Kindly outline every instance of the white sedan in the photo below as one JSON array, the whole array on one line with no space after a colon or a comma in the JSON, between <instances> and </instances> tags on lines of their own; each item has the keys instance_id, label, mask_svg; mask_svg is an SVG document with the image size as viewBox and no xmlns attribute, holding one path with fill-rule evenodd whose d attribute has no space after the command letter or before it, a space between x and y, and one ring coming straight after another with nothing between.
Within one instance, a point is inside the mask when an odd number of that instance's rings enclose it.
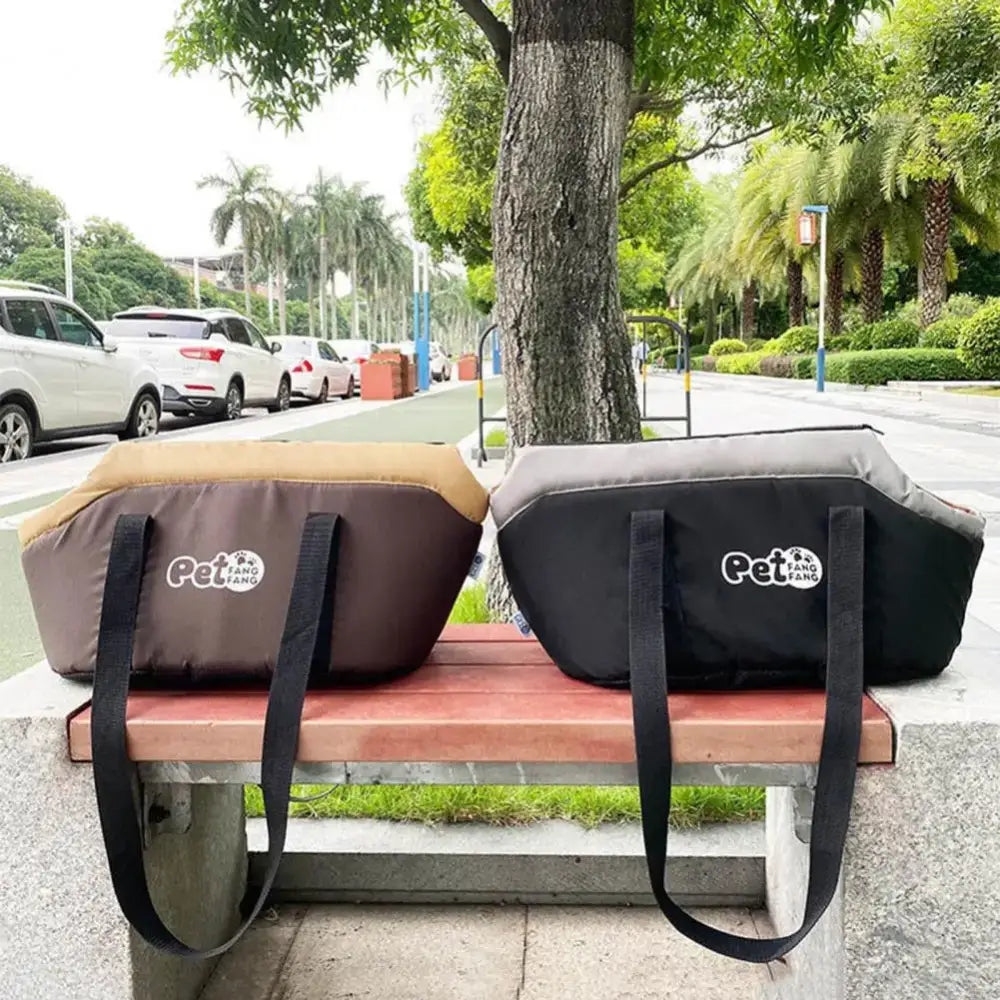
<instances>
[{"instance_id":1,"label":"white sedan","mask_svg":"<svg viewBox=\"0 0 1000 1000\"><path fill-rule=\"evenodd\" d=\"M287 336L271 338L290 372L292 381L292 396L320 403L326 402L330 396L338 396L344 399L351 399L355 391L355 379L350 367L344 363L328 341L306 336Z\"/></svg>"}]
</instances>

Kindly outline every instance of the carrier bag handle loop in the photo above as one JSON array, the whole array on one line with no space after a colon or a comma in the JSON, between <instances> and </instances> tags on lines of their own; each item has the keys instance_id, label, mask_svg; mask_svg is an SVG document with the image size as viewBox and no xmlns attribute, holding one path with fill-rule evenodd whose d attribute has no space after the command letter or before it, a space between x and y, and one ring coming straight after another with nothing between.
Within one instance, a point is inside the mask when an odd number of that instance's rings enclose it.
<instances>
[{"instance_id":1,"label":"carrier bag handle loop","mask_svg":"<svg viewBox=\"0 0 1000 1000\"><path fill-rule=\"evenodd\" d=\"M276 876L286 839L289 799L304 699L314 661L319 659L318 640L328 638L321 625L332 621L324 612L333 599L339 517L329 513L311 513L306 519L283 634L269 691L263 740L261 778L269 840L265 874L258 896L248 915L228 941L200 951L179 940L163 923L152 901L144 868L140 821L131 789L134 767L128 756L126 741L126 715L139 597L153 519L145 515L120 515L115 526L104 589L94 680L91 725L93 767L100 822L116 897L128 922L150 944L164 952L190 959L204 959L218 956L233 947L260 913Z\"/></svg>"},{"instance_id":2,"label":"carrier bag handle loop","mask_svg":"<svg viewBox=\"0 0 1000 1000\"><path fill-rule=\"evenodd\" d=\"M672 780L672 764L664 628L664 570L672 571L662 509L632 513L629 573L629 659L644 846L653 893L663 914L680 933L718 954L749 962L764 963L780 958L804 939L826 910L836 891L847 832L859 753L862 715L864 642L863 635L864 508L851 506L829 508L826 706L809 852L810 866L805 910L801 928L787 936L766 940L746 938L716 929L693 918L677 905L666 888L666 863Z\"/></svg>"}]
</instances>

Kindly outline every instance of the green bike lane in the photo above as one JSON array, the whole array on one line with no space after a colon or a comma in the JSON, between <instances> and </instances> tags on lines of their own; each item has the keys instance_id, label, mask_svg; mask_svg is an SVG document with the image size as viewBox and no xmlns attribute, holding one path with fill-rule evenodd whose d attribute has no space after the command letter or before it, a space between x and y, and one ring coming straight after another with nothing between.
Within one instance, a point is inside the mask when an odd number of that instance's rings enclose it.
<instances>
[{"instance_id":1,"label":"green bike lane","mask_svg":"<svg viewBox=\"0 0 1000 1000\"><path fill-rule=\"evenodd\" d=\"M261 421L259 439L360 442L391 441L457 443L474 431L476 424L476 388L474 384L398 402L371 410L276 434L268 432L267 420ZM21 567L17 533L11 525L0 529L0 610L4 627L0 628L0 680L30 667L44 657ZM60 490L0 506L0 526L6 519L52 502L66 491ZM501 378L485 381L485 405L488 414L504 406L504 388Z\"/></svg>"}]
</instances>

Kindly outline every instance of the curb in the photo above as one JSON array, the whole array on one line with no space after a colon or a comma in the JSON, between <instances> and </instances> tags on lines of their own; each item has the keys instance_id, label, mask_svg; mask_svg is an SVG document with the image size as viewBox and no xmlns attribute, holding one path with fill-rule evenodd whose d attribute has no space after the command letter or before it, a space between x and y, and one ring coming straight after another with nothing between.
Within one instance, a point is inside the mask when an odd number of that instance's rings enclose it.
<instances>
[{"instance_id":1,"label":"curb","mask_svg":"<svg viewBox=\"0 0 1000 1000\"><path fill-rule=\"evenodd\" d=\"M942 383L942 387L931 387L929 383L890 383L886 386L873 386L826 382L825 395L844 393L862 393L876 398L897 400L904 399L932 402L945 408L951 408L967 413L971 410L983 416L1000 415L1000 397L986 397L945 392L943 386L955 383ZM803 390L815 384L812 380L774 378L765 376L749 376L710 372L698 372L693 374L697 381L712 382L728 382L737 380L750 391L761 391L771 388L798 389ZM807 398L813 398L821 396L813 390Z\"/></svg>"},{"instance_id":2,"label":"curb","mask_svg":"<svg viewBox=\"0 0 1000 1000\"><path fill-rule=\"evenodd\" d=\"M365 819L291 819L286 849L270 899L276 902L498 903L585 905L656 905L649 888L639 823L608 825L588 830L568 821L546 821L512 828L478 824L430 825ZM764 824L748 824L721 824L671 832L669 874L672 892L682 905L760 907L765 895ZM247 824L250 855L249 883L259 885L265 862L266 830L263 819L250 819Z\"/></svg>"}]
</instances>

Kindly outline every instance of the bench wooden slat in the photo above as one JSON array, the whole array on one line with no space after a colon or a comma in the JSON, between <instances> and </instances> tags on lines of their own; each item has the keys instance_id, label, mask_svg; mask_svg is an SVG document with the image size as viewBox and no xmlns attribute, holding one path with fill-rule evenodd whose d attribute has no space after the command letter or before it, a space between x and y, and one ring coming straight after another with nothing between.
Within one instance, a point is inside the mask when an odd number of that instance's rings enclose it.
<instances>
[{"instance_id":1,"label":"bench wooden slat","mask_svg":"<svg viewBox=\"0 0 1000 1000\"><path fill-rule=\"evenodd\" d=\"M606 690L572 680L559 672L536 642L522 639L514 628L498 626L469 639L469 628L447 631L426 665L415 673L380 687L309 692L305 706L299 749L299 761L570 763L628 763L634 760L630 694L624 691ZM822 691L778 691L677 693L670 698L674 753L677 763L809 763L818 760L824 713ZM267 692L256 690L137 692L129 700L128 743L134 761L259 761ZM863 763L887 763L893 760L892 728L886 714L866 695L861 753ZM90 760L90 712L87 708L69 722L70 757L78 761Z\"/></svg>"}]
</instances>

